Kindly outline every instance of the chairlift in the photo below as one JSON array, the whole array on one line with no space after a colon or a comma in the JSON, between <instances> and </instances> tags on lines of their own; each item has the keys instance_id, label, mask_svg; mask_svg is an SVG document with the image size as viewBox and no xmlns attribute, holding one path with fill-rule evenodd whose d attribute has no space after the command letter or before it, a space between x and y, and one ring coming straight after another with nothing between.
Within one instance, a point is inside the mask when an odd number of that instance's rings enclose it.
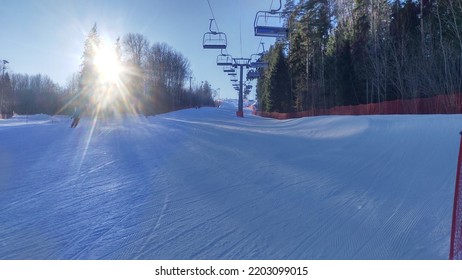
<instances>
[{"instance_id":1,"label":"chairlift","mask_svg":"<svg viewBox=\"0 0 462 280\"><path fill-rule=\"evenodd\" d=\"M232 66L233 64L233 59L231 55L228 54L224 54L222 53L217 56L217 66Z\"/></svg>"},{"instance_id":2,"label":"chairlift","mask_svg":"<svg viewBox=\"0 0 462 280\"><path fill-rule=\"evenodd\" d=\"M234 66L239 66L246 67L246 68L250 67L250 59L248 58L233 58L234 62Z\"/></svg>"},{"instance_id":3,"label":"chairlift","mask_svg":"<svg viewBox=\"0 0 462 280\"><path fill-rule=\"evenodd\" d=\"M254 61L256 62L251 62L251 67L256 68L268 68L269 64L267 61Z\"/></svg>"},{"instance_id":4,"label":"chairlift","mask_svg":"<svg viewBox=\"0 0 462 280\"><path fill-rule=\"evenodd\" d=\"M288 36L289 29L284 26L283 17L282 18L283 12L280 12L282 5L282 0L279 0L280 5L278 9L267 11L261 11L257 12L254 22L254 26L255 36L285 38Z\"/></svg>"},{"instance_id":5,"label":"chairlift","mask_svg":"<svg viewBox=\"0 0 462 280\"><path fill-rule=\"evenodd\" d=\"M268 68L269 64L267 61L262 60L262 54L252 54L251 57L250 66L253 68Z\"/></svg>"},{"instance_id":6,"label":"chairlift","mask_svg":"<svg viewBox=\"0 0 462 280\"><path fill-rule=\"evenodd\" d=\"M229 66L225 66L224 68L223 66L223 71L226 73L234 73L234 75L236 71L233 67Z\"/></svg>"},{"instance_id":7,"label":"chairlift","mask_svg":"<svg viewBox=\"0 0 462 280\"><path fill-rule=\"evenodd\" d=\"M246 75L247 80L251 80L260 78L261 76L259 72L254 70L251 70L247 72L247 77Z\"/></svg>"},{"instance_id":8,"label":"chairlift","mask_svg":"<svg viewBox=\"0 0 462 280\"><path fill-rule=\"evenodd\" d=\"M210 19L209 32L206 32L203 36L203 48L206 49L222 49L220 50L226 49L227 45L227 38L225 33L221 32L213 31L212 28L212 23L214 19Z\"/></svg>"}]
</instances>

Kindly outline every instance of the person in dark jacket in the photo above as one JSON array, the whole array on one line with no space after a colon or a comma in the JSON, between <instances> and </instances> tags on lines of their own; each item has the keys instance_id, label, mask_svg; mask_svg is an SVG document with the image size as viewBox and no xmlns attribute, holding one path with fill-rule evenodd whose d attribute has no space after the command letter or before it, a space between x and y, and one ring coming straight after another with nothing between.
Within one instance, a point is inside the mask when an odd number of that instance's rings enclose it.
<instances>
[{"instance_id":1,"label":"person in dark jacket","mask_svg":"<svg viewBox=\"0 0 462 280\"><path fill-rule=\"evenodd\" d=\"M74 108L74 112L72 116L71 117L73 120L71 126L71 128L75 128L79 124L81 111L80 108L76 107Z\"/></svg>"}]
</instances>

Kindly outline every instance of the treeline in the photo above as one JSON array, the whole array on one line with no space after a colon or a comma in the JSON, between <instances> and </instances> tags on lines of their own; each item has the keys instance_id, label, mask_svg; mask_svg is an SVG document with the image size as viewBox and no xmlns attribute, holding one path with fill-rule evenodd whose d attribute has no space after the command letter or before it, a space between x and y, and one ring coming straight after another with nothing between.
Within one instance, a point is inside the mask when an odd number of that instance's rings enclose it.
<instances>
[{"instance_id":1,"label":"treeline","mask_svg":"<svg viewBox=\"0 0 462 280\"><path fill-rule=\"evenodd\" d=\"M260 106L260 110L285 112L300 111L317 108L329 108L335 106L365 104L390 100L428 97L443 94L461 93L462 82L462 1L448 0L407 0L403 1L369 0L287 0L284 11L284 18L290 34L286 40L278 40L264 58L270 62L270 67L261 73L262 77L257 84L257 96Z\"/></svg>"},{"instance_id":2,"label":"treeline","mask_svg":"<svg viewBox=\"0 0 462 280\"><path fill-rule=\"evenodd\" d=\"M3 73L0 85L1 93L0 107L2 116L10 116L14 113L21 114L70 114L76 106L84 108L86 112L91 114L96 112L112 114L117 113L138 113L148 115L162 113L183 108L199 106L214 106L213 98L215 93L207 81L203 82L197 86L191 84L191 72L189 62L183 55L165 43L155 43L151 44L144 35L130 33L119 39L106 49L116 53L114 67L119 67L117 80L106 80L103 76L108 73L101 73L111 69L98 69L95 61L98 51L102 50L103 43L99 36L96 23L89 33L84 45L80 72L73 74L64 87L52 81L47 75L9 74L7 70L0 69Z\"/></svg>"}]
</instances>

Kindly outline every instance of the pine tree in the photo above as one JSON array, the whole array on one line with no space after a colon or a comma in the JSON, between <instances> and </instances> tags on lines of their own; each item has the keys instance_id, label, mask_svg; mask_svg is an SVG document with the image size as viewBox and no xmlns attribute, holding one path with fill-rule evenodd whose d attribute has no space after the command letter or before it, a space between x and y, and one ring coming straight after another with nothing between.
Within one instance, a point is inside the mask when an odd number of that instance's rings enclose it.
<instances>
[{"instance_id":1,"label":"pine tree","mask_svg":"<svg viewBox=\"0 0 462 280\"><path fill-rule=\"evenodd\" d=\"M298 85L298 88L305 88L305 108L320 106L326 106L326 95L325 54L328 41L329 32L331 28L329 6L328 0L305 0L299 2L298 12L299 24L294 26L296 26L300 35L297 39L301 40L301 45L304 49L300 49L302 53L305 66L305 78L297 79L305 84L303 85Z\"/></svg>"},{"instance_id":2,"label":"pine tree","mask_svg":"<svg viewBox=\"0 0 462 280\"><path fill-rule=\"evenodd\" d=\"M302 31L299 23L294 23L293 27L294 27L290 37L289 68L292 84L291 89L295 97L295 107L296 111L303 111L308 109L307 102L307 77L308 79L307 70L307 53L306 40Z\"/></svg>"},{"instance_id":3,"label":"pine tree","mask_svg":"<svg viewBox=\"0 0 462 280\"><path fill-rule=\"evenodd\" d=\"M355 93L354 84L355 79L355 75L351 53L351 48L350 41L347 39L338 43L336 57L337 55L336 65L337 71L338 91L341 97L340 96L341 103L338 105L358 105L359 101Z\"/></svg>"},{"instance_id":4,"label":"pine tree","mask_svg":"<svg viewBox=\"0 0 462 280\"><path fill-rule=\"evenodd\" d=\"M277 43L270 51L270 57L268 74L267 79L264 85L266 93L265 97L266 111L273 112L287 112L291 111L294 102L291 100L289 79L290 80L287 62L284 53L283 46L281 43Z\"/></svg>"},{"instance_id":5,"label":"pine tree","mask_svg":"<svg viewBox=\"0 0 462 280\"><path fill-rule=\"evenodd\" d=\"M5 116L10 116L13 114L14 106L13 93L9 73L5 73L1 78L0 90L2 95L1 97L0 106L0 113L4 115ZM0 117L1 119L1 114Z\"/></svg>"},{"instance_id":6,"label":"pine tree","mask_svg":"<svg viewBox=\"0 0 462 280\"><path fill-rule=\"evenodd\" d=\"M368 74L367 70L368 60L368 47L370 28L370 20L369 16L370 0L355 0L355 4L353 22L353 35L351 47L351 53L353 65L355 71L355 75L353 78L353 89L358 103L363 104L367 103L366 86L366 82Z\"/></svg>"},{"instance_id":7,"label":"pine tree","mask_svg":"<svg viewBox=\"0 0 462 280\"><path fill-rule=\"evenodd\" d=\"M95 23L89 33L85 42L84 47L84 52L82 56L82 61L79 82L79 99L75 105L80 106L85 106L89 102L91 97L97 89L98 73L94 63L96 55L101 43L101 40L99 36L97 31L97 27L96 23Z\"/></svg>"}]
</instances>

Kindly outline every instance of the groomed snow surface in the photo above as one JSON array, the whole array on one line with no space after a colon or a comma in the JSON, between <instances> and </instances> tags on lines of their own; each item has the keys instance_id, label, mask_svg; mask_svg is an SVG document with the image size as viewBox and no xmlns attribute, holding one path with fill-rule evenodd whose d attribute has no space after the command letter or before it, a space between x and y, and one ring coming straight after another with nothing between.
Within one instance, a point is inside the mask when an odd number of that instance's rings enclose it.
<instances>
[{"instance_id":1,"label":"groomed snow surface","mask_svg":"<svg viewBox=\"0 0 462 280\"><path fill-rule=\"evenodd\" d=\"M236 118L234 107L228 104L222 108L190 109L152 117L126 116L122 119L92 120L84 117L77 129L71 129L69 117L20 116L0 122L0 258L5 259L448 259L455 177L462 115L325 116L281 121L256 117L247 112L244 118Z\"/></svg>"}]
</instances>

